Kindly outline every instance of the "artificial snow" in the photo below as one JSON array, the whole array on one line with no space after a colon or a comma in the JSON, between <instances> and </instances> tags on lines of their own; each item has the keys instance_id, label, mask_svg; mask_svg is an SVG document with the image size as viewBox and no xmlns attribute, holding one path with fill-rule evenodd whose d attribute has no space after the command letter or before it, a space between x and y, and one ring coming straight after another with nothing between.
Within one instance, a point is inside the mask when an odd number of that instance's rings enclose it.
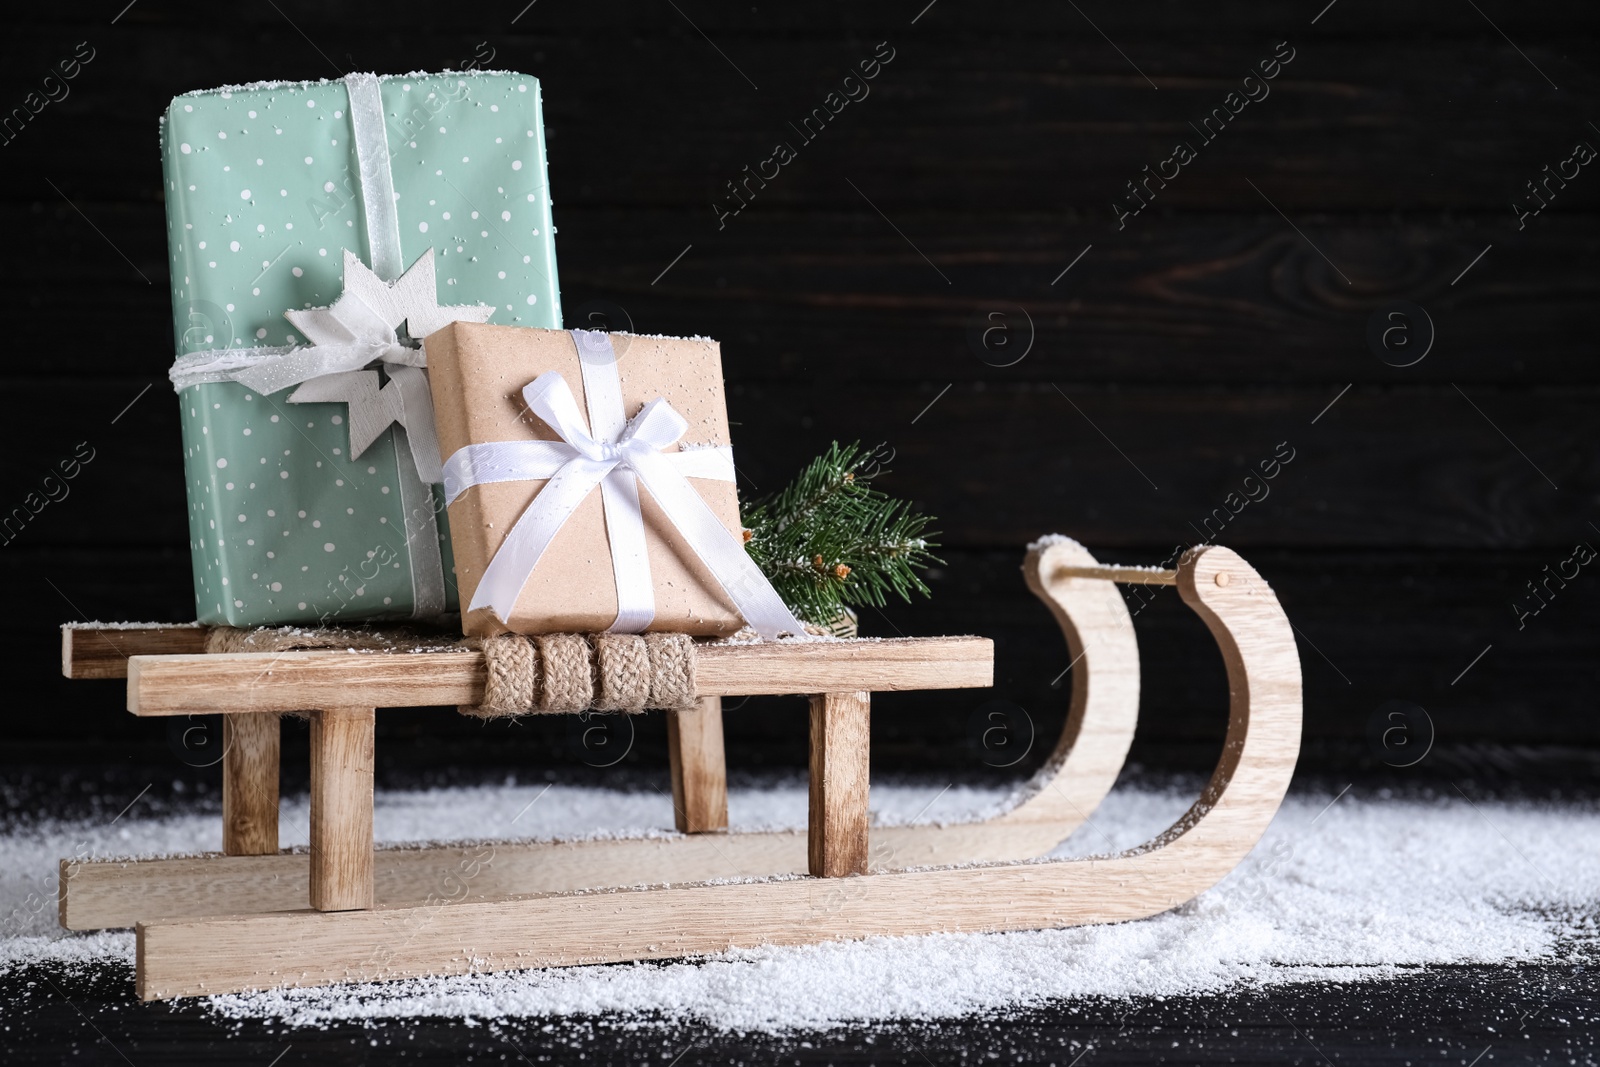
<instances>
[{"instance_id":1,"label":"artificial snow","mask_svg":"<svg viewBox=\"0 0 1600 1067\"><path fill-rule=\"evenodd\" d=\"M174 98L181 99L219 95L225 96L237 92L287 90L302 90L344 83L352 75L348 74L338 79L326 79L289 80L273 79L219 86L214 88L191 90ZM532 77L520 72L505 70L465 69L460 71L450 70L439 72L417 71L401 74L371 74L381 80L390 82L454 76L460 79L480 77L525 77L533 81Z\"/></svg>"},{"instance_id":2,"label":"artificial snow","mask_svg":"<svg viewBox=\"0 0 1600 1067\"><path fill-rule=\"evenodd\" d=\"M60 624L63 630L127 631L157 629L198 628L202 625L197 622L114 622L85 621Z\"/></svg>"},{"instance_id":3,"label":"artificial snow","mask_svg":"<svg viewBox=\"0 0 1600 1067\"><path fill-rule=\"evenodd\" d=\"M1026 545L1026 551L1031 552L1040 551L1058 544L1062 544L1081 547L1080 543L1071 537L1058 533L1050 533L1041 536L1035 540Z\"/></svg>"},{"instance_id":4,"label":"artificial snow","mask_svg":"<svg viewBox=\"0 0 1600 1067\"><path fill-rule=\"evenodd\" d=\"M1349 793L1293 794L1256 851L1221 884L1174 911L1141 922L1013 934L927 936L740 951L684 962L598 966L212 997L209 1007L226 1018L270 1018L294 1025L426 1016L475 1019L607 1016L635 1026L703 1025L723 1030L773 1031L998 1013L1065 998L1170 996L1288 982L1364 980L1433 964L1530 962L1590 948L1600 899L1600 813L1594 804L1470 801L1452 793L1435 800ZM60 858L216 850L221 830L216 812L139 819L135 808L112 823L45 821L20 825L0 838L0 972L31 963L132 966L132 933L65 934L55 926L55 874ZM509 783L503 786L378 793L375 830L382 841L647 833L671 824L670 799L662 792ZM1139 844L1173 822L1199 790L1191 786L1124 788L1112 794L1056 855L1101 854ZM993 815L1012 790L930 784L874 784L871 801L879 822L944 822ZM805 822L806 785L798 778L730 792L731 822L745 828L801 827ZM285 844L304 844L309 834L306 801L286 800L281 830Z\"/></svg>"}]
</instances>

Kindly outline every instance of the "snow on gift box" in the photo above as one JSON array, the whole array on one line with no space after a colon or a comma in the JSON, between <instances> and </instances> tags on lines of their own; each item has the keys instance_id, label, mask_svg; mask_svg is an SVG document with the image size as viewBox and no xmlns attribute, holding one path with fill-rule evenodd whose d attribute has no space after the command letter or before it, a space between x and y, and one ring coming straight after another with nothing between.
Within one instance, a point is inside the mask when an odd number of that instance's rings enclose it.
<instances>
[{"instance_id":1,"label":"snow on gift box","mask_svg":"<svg viewBox=\"0 0 1600 1067\"><path fill-rule=\"evenodd\" d=\"M171 373L180 398L198 619L237 626L433 616L456 607L452 554L445 526L422 337L452 319L554 327L560 318L538 80L524 74L474 72L249 85L187 94L174 99L161 123L178 359Z\"/></svg>"}]
</instances>

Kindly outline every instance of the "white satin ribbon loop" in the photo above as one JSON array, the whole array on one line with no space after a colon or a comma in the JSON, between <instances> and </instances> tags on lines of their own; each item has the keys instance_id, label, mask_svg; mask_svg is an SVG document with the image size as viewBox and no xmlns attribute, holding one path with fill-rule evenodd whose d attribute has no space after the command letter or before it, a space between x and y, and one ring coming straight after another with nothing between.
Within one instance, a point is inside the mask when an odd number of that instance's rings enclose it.
<instances>
[{"instance_id":1,"label":"white satin ribbon loop","mask_svg":"<svg viewBox=\"0 0 1600 1067\"><path fill-rule=\"evenodd\" d=\"M627 426L619 441L620 446L653 455L678 442L687 431L689 423L662 397L657 397L647 403Z\"/></svg>"},{"instance_id":2,"label":"white satin ribbon loop","mask_svg":"<svg viewBox=\"0 0 1600 1067\"><path fill-rule=\"evenodd\" d=\"M569 448L592 460L601 461L605 458L601 444L589 435L587 425L566 382L558 372L551 371L541 375L523 389L523 398L529 410L547 424Z\"/></svg>"},{"instance_id":3,"label":"white satin ribbon loop","mask_svg":"<svg viewBox=\"0 0 1600 1067\"><path fill-rule=\"evenodd\" d=\"M588 331L571 331L585 366L585 389L590 411L587 425L566 381L557 371L542 374L522 390L527 407L556 433L560 441L480 443L460 448L442 465L447 498L452 501L470 487L491 482L548 479L491 557L467 610L490 609L501 621L508 621L522 592L551 541L589 493L600 487L620 606L613 632L640 632L653 621L655 612L639 492L640 483L727 593L747 623L770 640L786 634L804 639L806 632L746 552L687 479L692 476L734 480L730 449L724 447L664 453L686 433L689 424L662 396L652 400L614 435L591 433L591 426L619 425L621 386L596 388L589 383L591 357L598 373L616 375L614 355L605 334L603 352ZM616 404L617 412L596 408Z\"/></svg>"}]
</instances>

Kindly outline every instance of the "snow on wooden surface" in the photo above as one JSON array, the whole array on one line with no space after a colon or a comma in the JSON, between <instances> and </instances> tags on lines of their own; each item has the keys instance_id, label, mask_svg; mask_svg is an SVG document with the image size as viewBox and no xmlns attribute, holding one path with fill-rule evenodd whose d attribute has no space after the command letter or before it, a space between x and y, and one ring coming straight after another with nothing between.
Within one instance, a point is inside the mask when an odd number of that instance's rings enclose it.
<instances>
[{"instance_id":1,"label":"snow on wooden surface","mask_svg":"<svg viewBox=\"0 0 1600 1067\"><path fill-rule=\"evenodd\" d=\"M1219 886L1173 912L1143 922L1032 933L933 936L738 952L666 965L614 965L217 997L209 1005L222 1016L269 1018L304 1027L362 1018L620 1017L642 1026L702 1025L725 1030L764 1031L968 1016L1068 998L1170 996L1289 981L1357 981L1430 965L1543 960L1593 938L1600 895L1600 813L1594 804L1468 801L1459 796L1398 798L1352 792L1293 792L1260 847ZM219 848L219 818L209 811L140 818L136 808L113 822L22 820L0 837L0 972L32 962L132 968L132 933L65 934L55 924L55 865L63 857L166 854ZM377 794L376 832L382 842L643 833L672 825L670 799L662 793L534 783ZM1198 788L1190 784L1115 791L1059 855L1102 853L1135 845L1172 822ZM873 785L872 807L879 821L948 821L991 814L1010 791L930 782ZM796 777L730 791L730 818L735 827L803 827L807 786ZM309 816L303 797L285 800L281 831L286 846L306 843Z\"/></svg>"}]
</instances>

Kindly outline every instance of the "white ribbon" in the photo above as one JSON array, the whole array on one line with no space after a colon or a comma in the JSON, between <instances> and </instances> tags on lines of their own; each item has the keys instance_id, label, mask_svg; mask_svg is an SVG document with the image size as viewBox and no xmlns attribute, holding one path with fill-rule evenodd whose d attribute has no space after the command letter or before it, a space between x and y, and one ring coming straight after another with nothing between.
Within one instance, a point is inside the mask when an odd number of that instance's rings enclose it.
<instances>
[{"instance_id":1,"label":"white ribbon","mask_svg":"<svg viewBox=\"0 0 1600 1067\"><path fill-rule=\"evenodd\" d=\"M368 250L374 268L368 269L352 251L344 250L343 292L331 306L284 312L312 344L308 346L210 351L180 356L170 375L178 390L200 381L236 381L267 396L297 385L289 403L344 402L349 405L351 458L357 458L393 424L399 488L409 549L416 618L442 613L447 599L431 484L441 481L442 472L424 351L401 342L399 327L418 340L453 321L485 322L493 313L492 306L441 306L438 301L432 248L403 272L399 227L379 79L373 74L352 74L345 77ZM382 364L391 381L384 386L372 364Z\"/></svg>"},{"instance_id":2,"label":"white ribbon","mask_svg":"<svg viewBox=\"0 0 1600 1067\"><path fill-rule=\"evenodd\" d=\"M581 357L589 419L587 427L565 378L553 371L539 376L522 391L529 410L557 433L558 441L507 441L465 445L449 457L443 468L446 499L452 502L469 487L494 482L549 479L515 524L486 568L468 610L489 607L502 622L509 619L521 592L557 532L594 488L601 488L620 608L612 632L641 632L654 619L654 605L638 491L641 482L694 553L703 561L749 625L770 640L786 634L804 638L806 632L742 547L686 479L692 476L734 481L731 449L726 446L664 454L687 431L688 423L663 397L655 397L632 420L626 420L610 337L601 332L573 330L572 334Z\"/></svg>"},{"instance_id":3,"label":"white ribbon","mask_svg":"<svg viewBox=\"0 0 1600 1067\"><path fill-rule=\"evenodd\" d=\"M403 270L399 224L393 180L379 77L370 73L353 73L345 77L354 145L357 156L360 195L362 201L369 257L377 274L386 279L396 279ZM426 333L413 330L413 336L422 337Z\"/></svg>"}]
</instances>

